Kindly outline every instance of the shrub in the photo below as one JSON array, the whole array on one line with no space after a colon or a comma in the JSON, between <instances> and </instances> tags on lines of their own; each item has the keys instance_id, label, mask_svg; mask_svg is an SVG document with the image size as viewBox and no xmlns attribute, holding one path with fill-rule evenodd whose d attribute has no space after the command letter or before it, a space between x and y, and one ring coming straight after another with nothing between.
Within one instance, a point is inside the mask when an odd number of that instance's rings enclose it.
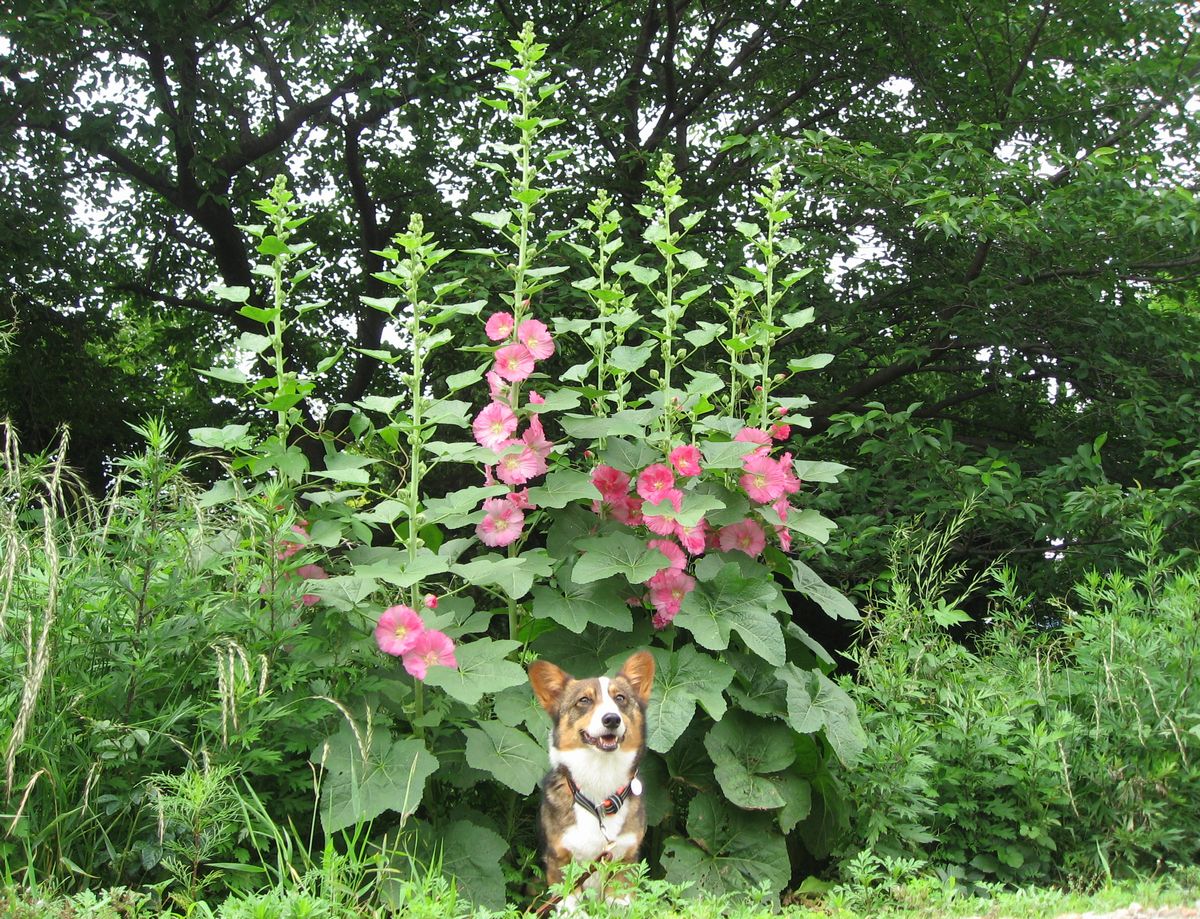
<instances>
[{"instance_id":1,"label":"shrub","mask_svg":"<svg viewBox=\"0 0 1200 919\"><path fill-rule=\"evenodd\" d=\"M894 858L915 856L967 881L1040 882L1066 879L1078 881L1190 862L1196 855L1200 788L1198 694L1194 678L1200 572L1158 552L1159 529L1143 525L1136 535L1145 548L1130 553L1142 575L1092 574L1059 604L1060 623L1051 628L1034 624L1029 603L1014 592L1012 572L996 569L987 620L973 649L953 637L948 627L968 620L959 606L970 590L963 567L950 564L952 536L966 519L961 515L942 533L930 536L902 533L893 555L892 584L869 611L856 683L847 686L861 708L869 741L858 769L840 774L847 799L847 819L835 849L843 860L867 849Z\"/></svg>"}]
</instances>

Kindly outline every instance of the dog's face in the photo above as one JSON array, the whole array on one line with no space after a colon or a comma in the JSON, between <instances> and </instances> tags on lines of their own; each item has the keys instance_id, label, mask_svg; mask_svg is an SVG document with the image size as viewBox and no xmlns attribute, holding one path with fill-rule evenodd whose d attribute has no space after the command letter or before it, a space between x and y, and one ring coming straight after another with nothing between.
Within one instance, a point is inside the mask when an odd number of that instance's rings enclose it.
<instances>
[{"instance_id":1,"label":"dog's face","mask_svg":"<svg viewBox=\"0 0 1200 919\"><path fill-rule=\"evenodd\" d=\"M645 651L633 654L625 663L617 676L577 679L549 662L537 661L529 667L529 675L536 696L554 722L552 745L562 752L590 747L602 753L611 753L621 749L640 750L645 738L645 709L650 697L655 667L653 657Z\"/></svg>"}]
</instances>

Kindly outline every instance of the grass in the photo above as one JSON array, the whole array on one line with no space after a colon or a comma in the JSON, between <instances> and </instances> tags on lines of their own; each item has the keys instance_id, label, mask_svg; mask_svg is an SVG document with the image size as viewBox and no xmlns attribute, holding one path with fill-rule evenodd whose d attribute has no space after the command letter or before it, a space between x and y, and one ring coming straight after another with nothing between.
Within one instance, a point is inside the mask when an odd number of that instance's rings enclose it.
<instances>
[{"instance_id":1,"label":"grass","mask_svg":"<svg viewBox=\"0 0 1200 919\"><path fill-rule=\"evenodd\" d=\"M1153 878L1114 882L1088 893L1047 888L1028 888L989 891L987 896L965 895L952 884L926 876L894 886L865 887L846 885L782 906L744 895L691 898L680 888L661 881L643 880L631 904L616 906L588 903L585 914L592 919L758 919L781 915L798 919L872 919L932 917L995 919L1042 919L1068 913L1106 913L1138 904L1145 908L1200 907L1200 868L1190 867ZM389 893L394 906L373 905L322 892L301 880L295 887L233 897L218 905L200 901L173 907L158 905L151 894L119 888L64 897L43 897L38 892L10 887L0 888L0 914L9 919L344 919L389 919L403 915L407 919L502 919L516 919L523 914L515 906L502 913L471 910L445 878L433 875L393 887Z\"/></svg>"}]
</instances>

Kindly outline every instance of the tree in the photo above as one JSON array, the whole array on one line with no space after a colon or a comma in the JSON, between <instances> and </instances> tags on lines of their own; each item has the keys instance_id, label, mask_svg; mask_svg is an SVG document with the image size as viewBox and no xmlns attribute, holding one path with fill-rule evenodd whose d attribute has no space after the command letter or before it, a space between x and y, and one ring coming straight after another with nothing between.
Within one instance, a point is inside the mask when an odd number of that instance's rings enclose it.
<instances>
[{"instance_id":1,"label":"tree","mask_svg":"<svg viewBox=\"0 0 1200 919\"><path fill-rule=\"evenodd\" d=\"M815 397L813 434L854 436L843 444L849 458L914 431L937 442L949 470L990 454L1038 472L1107 433L1105 474L1114 481L1179 485L1200 425L1190 399L1200 216L1195 204L1197 47L1194 11L1156 2L921 2L892 6L858 0L815 0L797 5L689 0L528 5L217 0L183 6L162 0L21 4L2 25L6 183L27 223L4 233L6 302L43 304L57 317L78 309L95 327L138 328L144 354L134 374L187 386L187 355L171 357L165 374L159 340L173 335L207 353L228 350L242 326L234 308L203 293L212 278L261 293L244 224L273 171L288 170L300 195L320 204L307 230L330 265L313 281L329 304L291 342L293 364L307 368L335 342L348 348L334 381L307 410L336 432L345 421L336 406L395 383L366 352L385 348L384 316L360 305L359 296L378 296L374 254L414 210L445 240L468 249L486 238L464 215L497 207L497 188L474 166L495 115L475 99L492 85L488 61L524 17L536 21L563 81L561 139L578 153L563 162L560 226L600 187L631 204L659 152L673 152L692 202L710 209L700 235L741 219L764 160L779 159L804 201L801 234L814 272L797 288L822 319L819 329L793 340L797 355L828 347L829 365L799 380ZM891 420L887 437L838 420L877 403ZM191 410L225 412L197 382ZM878 478L845 513L869 513ZM888 499L895 514L920 509L901 490ZM908 454L888 447L890 467L904 477ZM92 382L75 376L60 384L74 394ZM1060 493L1080 486L1079 477L1054 484ZM999 542L1030 541L1029 527Z\"/></svg>"}]
</instances>

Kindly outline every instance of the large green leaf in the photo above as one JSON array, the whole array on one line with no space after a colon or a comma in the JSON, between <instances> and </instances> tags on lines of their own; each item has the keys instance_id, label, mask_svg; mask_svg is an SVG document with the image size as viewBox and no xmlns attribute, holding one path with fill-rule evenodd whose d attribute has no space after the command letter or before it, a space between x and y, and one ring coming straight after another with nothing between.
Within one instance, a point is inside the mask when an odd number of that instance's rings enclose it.
<instances>
[{"instance_id":1,"label":"large green leaf","mask_svg":"<svg viewBox=\"0 0 1200 919\"><path fill-rule=\"evenodd\" d=\"M645 436L645 430L655 419L658 413L657 409L624 410L608 417L589 415L563 415L558 418L563 429L570 437L588 440L611 437L626 437L641 438Z\"/></svg>"},{"instance_id":2,"label":"large green leaf","mask_svg":"<svg viewBox=\"0 0 1200 919\"><path fill-rule=\"evenodd\" d=\"M622 438L611 438L606 441L606 446L600 457L601 462L626 473L635 473L656 462L662 460L662 454L640 439L630 441Z\"/></svg>"},{"instance_id":3,"label":"large green leaf","mask_svg":"<svg viewBox=\"0 0 1200 919\"><path fill-rule=\"evenodd\" d=\"M797 559L791 559L793 585L797 591L816 602L826 614L832 617L856 621L861 618L857 610L848 598L827 584L809 567Z\"/></svg>"},{"instance_id":4,"label":"large green leaf","mask_svg":"<svg viewBox=\"0 0 1200 919\"><path fill-rule=\"evenodd\" d=\"M476 585L494 585L500 587L511 599L519 599L529 592L535 579L549 576L551 572L551 563L545 550L538 549L526 552L516 557L505 557L492 553L477 557L469 562L454 565L451 570L470 583Z\"/></svg>"},{"instance_id":5,"label":"large green leaf","mask_svg":"<svg viewBox=\"0 0 1200 919\"><path fill-rule=\"evenodd\" d=\"M506 689L496 695L493 701L493 710L496 718L504 724L513 727L523 725L535 739L547 737L550 727L550 722L546 712L537 700L529 683Z\"/></svg>"},{"instance_id":6,"label":"large green leaf","mask_svg":"<svg viewBox=\"0 0 1200 919\"><path fill-rule=\"evenodd\" d=\"M545 751L529 735L517 728L498 721L479 722L477 728L465 727L462 732L466 738L465 757L470 766L490 773L498 780L520 794L527 795L531 793L548 767Z\"/></svg>"},{"instance_id":7,"label":"large green leaf","mask_svg":"<svg viewBox=\"0 0 1200 919\"><path fill-rule=\"evenodd\" d=\"M792 878L786 843L769 815L750 813L733 808L713 794L699 794L690 804L687 825L688 840L673 836L666 840L662 858L667 880L673 883L691 882L690 893L697 895L705 893L719 895L732 891L764 887L773 893L782 890Z\"/></svg>"},{"instance_id":8,"label":"large green leaf","mask_svg":"<svg viewBox=\"0 0 1200 919\"><path fill-rule=\"evenodd\" d=\"M409 826L418 830L414 835L405 837L407 844L401 852L394 855L392 870L386 873L380 884L381 895L400 916L411 907L411 890L404 883L409 877L423 878L435 867L441 874L454 879L461 895L477 907L501 911L505 904L505 882L502 865L510 847L508 842L493 829L483 825L481 817L458 820L446 826L433 827L421 821L412 821Z\"/></svg>"},{"instance_id":9,"label":"large green leaf","mask_svg":"<svg viewBox=\"0 0 1200 919\"><path fill-rule=\"evenodd\" d=\"M552 619L573 632L580 633L590 623L606 628L612 628L628 632L633 626L631 611L625 600L630 589L615 578L577 585L567 578L560 576L560 588L556 589L546 586L539 586L534 589L532 610L534 617Z\"/></svg>"},{"instance_id":10,"label":"large green leaf","mask_svg":"<svg viewBox=\"0 0 1200 919\"><path fill-rule=\"evenodd\" d=\"M458 645L455 651L458 668L430 667L425 680L426 685L443 688L452 697L468 705L475 705L487 693L495 693L511 686L519 685L526 680L525 671L517 664L505 659L508 654L520 647L520 643L513 640L495 640L488 638L479 638L470 642Z\"/></svg>"},{"instance_id":11,"label":"large green leaf","mask_svg":"<svg viewBox=\"0 0 1200 919\"><path fill-rule=\"evenodd\" d=\"M823 728L826 739L843 765L852 766L865 750L866 739L853 700L836 684L818 670L804 670L788 663L777 671L787 686L788 721L799 733L812 733Z\"/></svg>"},{"instance_id":12,"label":"large green leaf","mask_svg":"<svg viewBox=\"0 0 1200 919\"><path fill-rule=\"evenodd\" d=\"M675 625L690 630L700 645L711 650L723 650L729 647L730 630L736 630L749 649L772 664L782 665L786 658L786 648L781 627L774 613L785 605L779 590L771 580L745 578L736 562L728 562L709 581L698 583L695 589L685 597L674 621Z\"/></svg>"},{"instance_id":13,"label":"large green leaf","mask_svg":"<svg viewBox=\"0 0 1200 919\"><path fill-rule=\"evenodd\" d=\"M684 526L695 527L701 519L716 511L724 509L726 504L714 494L698 492L685 492L680 511L676 512L670 502L664 501L657 506L648 504L643 506L643 515L648 516L668 516Z\"/></svg>"},{"instance_id":14,"label":"large green leaf","mask_svg":"<svg viewBox=\"0 0 1200 919\"><path fill-rule=\"evenodd\" d=\"M355 572L360 575L377 578L399 588L407 588L435 575L449 571L449 562L426 548L419 548L414 558L410 559L407 552L393 550L389 547L381 547L370 552L355 557L365 559L362 564L355 563Z\"/></svg>"},{"instance_id":15,"label":"large green leaf","mask_svg":"<svg viewBox=\"0 0 1200 919\"><path fill-rule=\"evenodd\" d=\"M394 741L386 731L375 731L365 761L358 740L348 726L344 724L342 729L319 746L312 755L312 762L324 766L326 773L321 790L320 810L323 828L329 833L373 819L387 809L405 816L413 813L421 802L426 779L437 770L439 763L419 739L410 737Z\"/></svg>"},{"instance_id":16,"label":"large green leaf","mask_svg":"<svg viewBox=\"0 0 1200 919\"><path fill-rule=\"evenodd\" d=\"M532 504L540 508L562 508L573 501L582 500L592 501L600 498L600 492L592 483L589 475L580 471L564 468L550 471L541 485L529 489L529 499Z\"/></svg>"},{"instance_id":17,"label":"large green leaf","mask_svg":"<svg viewBox=\"0 0 1200 919\"><path fill-rule=\"evenodd\" d=\"M623 576L634 584L643 583L669 564L665 555L657 549L652 549L643 541L628 533L615 533L610 535L580 539L576 545L582 552L572 572L572 579L579 585L618 575Z\"/></svg>"},{"instance_id":18,"label":"large green leaf","mask_svg":"<svg viewBox=\"0 0 1200 919\"><path fill-rule=\"evenodd\" d=\"M669 751L691 722L699 703L714 720L720 720L727 710L723 692L733 679L734 670L726 664L687 644L675 651L658 648L650 649L656 663L655 681L648 709L648 747L662 753Z\"/></svg>"},{"instance_id":19,"label":"large green leaf","mask_svg":"<svg viewBox=\"0 0 1200 919\"><path fill-rule=\"evenodd\" d=\"M714 764L716 778L728 800L744 809L763 810L782 808L786 802L779 788L765 776L780 772L790 766L795 757L794 735L787 726L742 712L731 711L709 731L705 738L705 746Z\"/></svg>"}]
</instances>

